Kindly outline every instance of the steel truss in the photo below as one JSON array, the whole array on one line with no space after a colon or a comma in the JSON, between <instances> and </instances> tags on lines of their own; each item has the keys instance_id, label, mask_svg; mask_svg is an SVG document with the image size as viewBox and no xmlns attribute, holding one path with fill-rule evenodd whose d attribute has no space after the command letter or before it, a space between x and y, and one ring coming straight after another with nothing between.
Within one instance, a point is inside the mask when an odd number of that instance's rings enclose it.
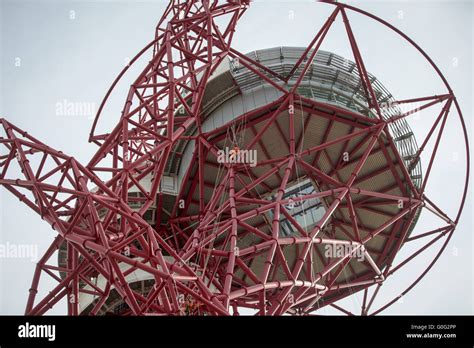
<instances>
[{"instance_id":1,"label":"steel truss","mask_svg":"<svg viewBox=\"0 0 474 348\"><path fill-rule=\"evenodd\" d=\"M98 315L113 290L127 306L122 314L144 315L155 314L177 315L186 313L190 301L198 306L192 314L226 315L238 313L239 308L251 308L259 315L309 314L328 304L348 315L352 313L338 305L337 301L359 291L363 292L362 315L378 314L412 289L432 267L446 247L459 221L466 197L469 173L469 152L467 134L459 105L447 81L426 53L398 29L368 13L348 5L332 3L334 10L289 74L282 76L231 47L236 24L250 4L246 1L171 1L157 27L155 39L132 60L132 64L151 48L154 56L130 88L119 122L110 133L97 134L97 126L102 109L113 89L128 68L124 69L108 92L94 122L89 140L100 147L87 166L64 154L49 147L6 120L1 121L3 128L0 183L49 223L58 234L36 266L25 314L42 315L66 297L69 315L80 315L79 298L81 294L94 295L94 301L87 314ZM215 157L229 124L209 132L202 131L201 107L206 85L212 73L226 57L239 60L240 64L283 94L277 101L232 120L255 133L245 149L254 149L271 126L285 111L289 137L280 139L288 151L284 156L262 160L256 164L262 171L257 177L246 164L222 164L221 179L215 186L207 182L203 172L209 157ZM373 88L348 17L351 11L367 16L401 35L427 59L446 86L446 94L402 100L397 104L423 103L422 107L385 119ZM302 97L297 90L335 19L340 16L343 20L367 102L376 117L368 117L355 113L341 118L341 108ZM373 151L397 153L389 128L391 124L439 103L444 105L409 166L398 154L397 161L403 169L402 175L388 164L391 175L399 180L410 177L410 169L425 155L429 165L419 188L408 179L403 195L391 195L390 188L372 192L359 187L360 173ZM427 197L426 190L440 142L453 108L457 110L466 146L466 177L457 215L451 218ZM150 225L143 217L149 208L163 199L160 184L173 149L181 140L194 140L196 144L192 160L167 224ZM322 218L311 231L305 231L288 211L284 192L296 170L321 183L321 191L293 199L299 202L315 198L329 202ZM419 277L397 297L377 309L371 309L382 284L417 256L444 237L440 250ZM302 149L301 135L295 132L295 115L298 111L329 120L326 135L334 123L341 122L351 125L351 133L338 138L328 139L314 147ZM352 160L353 170L347 180L342 180L337 171L346 165L339 160L328 173L316 166L316 157L327 156L330 148L358 139L352 153L362 149L362 154ZM381 225L368 231L359 223L358 210L363 208L377 209L377 205L398 205L402 207ZM314 274L313 261L316 245L354 245L344 257L318 260L324 267ZM344 283L336 282L342 272L354 273L349 263L357 249L363 250L367 267L371 269L366 275ZM443 222L439 228L413 235L410 230L420 210L429 210ZM343 207L349 211L351 232L342 240L322 233L329 224L345 224L334 216ZM261 199L254 190L272 176L278 177L279 185L273 200ZM148 274L154 285L145 292L132 288L127 276L137 271ZM395 264L394 259L404 244L423 239L430 239L404 260ZM395 251L374 252L367 244L381 234L389 238ZM58 285L42 298L37 297L40 279L44 273L56 280ZM269 233L248 221L269 211L274 215ZM292 224L299 235L284 238L279 233L282 216ZM141 194L139 210L130 208L129 191L134 186ZM53 257L62 245L66 245L67 265L58 265ZM238 248L238 240L249 233L259 241L245 248ZM284 251L287 245L295 246L298 256L294 263L288 263ZM256 274L250 264L258 257L265 259L262 273ZM434 150L426 155L428 141L434 141ZM213 189L211 199L205 199L205 189ZM190 213L191 204L199 206L199 213ZM150 189L140 183L151 176ZM99 277L105 280L103 287L93 280ZM283 270L284 277L276 277L276 269Z\"/></svg>"}]
</instances>

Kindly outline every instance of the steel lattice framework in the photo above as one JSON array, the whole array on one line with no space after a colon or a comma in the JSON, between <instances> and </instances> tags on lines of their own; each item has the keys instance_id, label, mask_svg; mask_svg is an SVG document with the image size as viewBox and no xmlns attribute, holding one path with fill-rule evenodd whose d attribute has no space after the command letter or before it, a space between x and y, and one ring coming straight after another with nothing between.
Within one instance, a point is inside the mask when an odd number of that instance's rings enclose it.
<instances>
[{"instance_id":1,"label":"steel lattice framework","mask_svg":"<svg viewBox=\"0 0 474 348\"><path fill-rule=\"evenodd\" d=\"M66 297L69 315L79 315L79 296L85 293L95 296L87 314L99 314L113 290L125 305L122 314L199 314L222 315L237 314L240 308L250 308L260 315L309 314L327 304L347 314L352 313L338 305L336 301L359 291L363 292L362 315L380 313L400 297L370 311L381 286L389 277L439 240L445 239L434 259L422 273L400 296L411 290L432 267L448 243L458 223L467 193L469 158L466 130L459 105L447 81L425 52L403 33L377 17L351 6L335 3L333 12L288 74L284 76L232 48L232 41L237 22L251 4L247 1L186 1L172 0L156 28L156 38L132 60L131 65L152 48L152 58L130 88L119 122L110 133L98 135L96 131L102 109L113 89L128 68L124 69L110 89L93 124L90 140L100 147L86 167L71 157L49 147L6 120L1 120L4 132L1 141L0 183L49 223L58 234L36 267L25 314L42 315ZM244 144L246 149L255 149L270 128L283 116L288 136L281 141L287 150L281 157L268 154L257 163L258 176L244 164L224 163L220 168L222 175L208 197L204 169L217 156L230 124L208 132L202 129L202 103L210 76L226 57L239 61L240 65L283 94L276 101L241 116L231 122L253 131L252 138ZM434 68L446 87L445 94L396 101L398 105L422 103L421 107L386 118L362 58L348 16L351 11L364 15L393 30L418 50ZM372 117L352 112L302 96L300 88L316 54L335 20L339 15L343 20L363 91ZM465 140L467 172L457 216L450 218L425 193L443 132L453 108L457 111ZM193 140L195 145L191 162L169 218L163 224L159 213L155 225L150 225L143 216L156 203L159 212L163 198L160 186L168 162L178 142ZM402 159L395 145L389 127L401 119L440 103L442 107L421 145L409 161ZM297 171L320 182L317 192L293 198L297 202L317 198L327 203L323 216L311 230L305 230L288 211L285 191ZM375 150L391 160L387 167L403 193L395 196L386 190L371 191L360 187L360 173ZM295 130L295 119L301 111L330 121L322 143L307 148ZM399 210L368 231L359 220L360 208L375 209L384 205L396 205ZM414 222L423 208L440 217L440 228L411 235ZM313 268L318 245L353 245L352 252L337 258L319 258L320 268ZM351 164L338 160L329 171L318 167L318 158L337 148L340 153L349 152ZM405 242L434 237L404 260L395 264L394 259ZM148 274L154 284L146 291L134 289L127 277L137 271ZM259 198L256 189L273 177L279 182L272 200ZM368 271L359 276L351 267L351 257L359 248L363 251ZM428 165L420 185L413 184L409 174L424 154ZM40 279L45 274L55 279L58 285L42 298L37 297ZM249 220L270 211L272 218L268 231L253 225ZM287 219L297 232L296 236L282 237L279 232L282 217ZM350 126L350 133L331 139L330 130L336 122ZM391 242L380 252L371 251L369 243L382 235ZM335 237L326 227L338 225L350 230L344 238ZM58 265L53 257L60 247L67 253L67 263ZM342 222L334 217L342 208L348 212L349 221ZM255 236L253 244L242 247L238 240L249 235ZM258 257L265 261L258 274L250 265ZM285 252L290 245L298 256L290 263ZM132 186L140 192L139 198L131 199L129 193ZM346 271L351 275L342 284L337 278ZM433 150L427 154L425 150L430 139L435 143ZM339 171L350 165L349 175L343 177ZM144 178L152 178L149 187L143 185ZM104 280L102 286L93 280L99 277ZM131 209L131 203L138 203L140 209ZM198 213L189 207L193 204L199 207Z\"/></svg>"}]
</instances>

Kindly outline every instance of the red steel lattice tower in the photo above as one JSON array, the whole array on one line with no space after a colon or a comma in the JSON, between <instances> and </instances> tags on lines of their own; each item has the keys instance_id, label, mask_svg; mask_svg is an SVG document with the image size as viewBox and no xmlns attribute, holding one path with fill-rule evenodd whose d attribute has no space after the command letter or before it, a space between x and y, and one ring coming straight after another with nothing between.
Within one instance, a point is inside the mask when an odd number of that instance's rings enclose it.
<instances>
[{"instance_id":1,"label":"red steel lattice tower","mask_svg":"<svg viewBox=\"0 0 474 348\"><path fill-rule=\"evenodd\" d=\"M336 302L358 292L363 292L362 315L379 313L398 300L399 296L377 309L371 308L383 282L443 237L443 245L424 271L401 295L406 294L423 278L444 250L460 218L468 186L469 152L466 131L460 107L447 81L426 53L404 34L386 22L359 9L339 3L328 3L334 10L307 48L272 48L245 55L231 47L238 20L251 4L247 1L171 1L157 26L155 38L129 64L133 64L148 51L153 57L130 87L118 124L104 135L97 131L102 109L128 67L121 72L107 93L94 122L89 140L100 147L87 166L55 150L3 119L0 161L0 184L34 210L59 233L36 266L25 314L42 315L64 298L68 304L68 314L175 315L233 315L246 308L259 315L308 315L327 305L352 315ZM348 17L354 11L395 31L426 59L447 88L445 94L396 101L366 68ZM453 121L453 108L458 115L466 146L466 177L457 215L451 218L427 196L426 191L446 124ZM355 60L351 61L319 49L335 20L341 17ZM419 148L406 121L414 113L442 104L441 110ZM442 223L439 228L412 233L422 209L432 212ZM432 237L407 258L395 264L394 259L407 242ZM58 285L41 299L37 295L40 279L44 274L56 280ZM421 159L427 162L426 173L421 173ZM328 82L334 86L331 90L320 87ZM404 108L415 103L422 106ZM427 151L429 141L435 145Z\"/></svg>"}]
</instances>

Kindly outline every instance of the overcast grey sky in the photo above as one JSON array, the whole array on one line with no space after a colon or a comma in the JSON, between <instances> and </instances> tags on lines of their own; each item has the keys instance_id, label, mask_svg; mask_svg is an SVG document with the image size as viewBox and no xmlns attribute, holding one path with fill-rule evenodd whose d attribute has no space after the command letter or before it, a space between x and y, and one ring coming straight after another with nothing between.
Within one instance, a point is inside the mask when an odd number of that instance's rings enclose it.
<instances>
[{"instance_id":1,"label":"overcast grey sky","mask_svg":"<svg viewBox=\"0 0 474 348\"><path fill-rule=\"evenodd\" d=\"M96 109L112 81L129 59L153 38L155 26L165 7L167 1L48 1L0 0L1 55L0 115L57 149L74 156L85 164L96 150L95 146L87 143L93 115L61 115L56 109L68 101ZM473 33L474 3L469 1L342 1L353 4L378 16L405 32L429 54L448 79L461 105L469 131L472 136L473 86ZM389 310L386 314L473 314L473 272L472 203L469 195L463 217L448 247L433 269L417 287ZM388 30L359 15L349 15L368 70L378 77L398 100L445 92L434 72L413 49ZM330 12L331 6L310 1L268 1L254 1L237 27L234 47L243 52L275 46L306 46ZM462 177L465 169L459 123L454 119L446 131L428 193L444 209L453 216L459 203ZM0 189L0 244L36 244L40 256L55 235L50 227L4 189ZM0 258L0 314L23 314L35 263L27 258ZM429 258L423 256L401 274L385 283L379 305L396 295L414 280ZM117 120L130 82L138 71L138 67L131 70L113 96L104 114L103 128L111 127ZM339 19L322 48L353 59ZM428 122L421 116L409 121L417 137L426 134ZM436 223L433 215L423 214L417 226L421 231ZM358 296L343 301L349 310L361 302ZM51 280L41 283L44 294L55 282ZM62 303L50 313L66 313ZM425 255L433 257L433 250Z\"/></svg>"}]
</instances>

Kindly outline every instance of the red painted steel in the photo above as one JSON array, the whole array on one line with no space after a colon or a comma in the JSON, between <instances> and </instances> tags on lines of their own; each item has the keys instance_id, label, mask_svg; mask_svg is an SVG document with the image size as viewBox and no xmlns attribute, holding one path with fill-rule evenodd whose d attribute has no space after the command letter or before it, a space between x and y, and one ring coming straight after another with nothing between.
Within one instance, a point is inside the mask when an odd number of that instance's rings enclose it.
<instances>
[{"instance_id":1,"label":"red painted steel","mask_svg":"<svg viewBox=\"0 0 474 348\"><path fill-rule=\"evenodd\" d=\"M113 89L127 70L122 71L107 93L92 127L90 140L100 147L86 167L73 158L51 148L5 120L0 121L5 134L0 140L0 184L40 215L59 234L36 266L25 314L42 315L66 297L69 315L80 315L79 300L81 293L93 295L95 299L87 314L98 314L112 293L124 303L121 314L212 315L229 315L242 308L252 309L259 315L308 315L323 306L330 306L346 314L353 314L334 302L363 290L362 315L377 314L395 302L399 297L371 312L371 308L382 284L392 275L441 238L446 237L435 258L415 281L400 296L411 290L434 264L450 239L459 220L466 196L469 173L469 150L466 130L459 105L447 81L425 52L403 33L377 17L351 6L329 2L336 8L288 75L283 77L231 47L236 24L249 5L249 1L171 1L156 29L156 38L132 60L131 65L151 48L154 56L131 86L119 121L111 132L103 134L97 132L102 109ZM430 137L435 136L435 147L429 155L428 170L419 189L408 179L408 188L403 186L401 176L406 180L410 175L395 147L388 126L399 119L409 117L413 112L406 112L391 119L384 119L349 20L351 10L364 15L397 32L424 56L445 84L448 93L402 101L398 103L428 102L419 110L444 102L444 107L410 165L417 163ZM233 124L244 123L254 134L246 149L260 146L268 159L256 163L261 172L257 178L245 164L223 163L221 182L207 183L204 171L209 156L216 156L229 124L207 132L202 130L201 106L209 76L227 56L239 60L241 65L284 94L278 100L233 120ZM377 117L371 118L300 96L297 89L333 22L338 16L342 17L368 104ZM426 196L425 191L443 131L452 107L457 110L466 146L466 179L457 215L452 220ZM283 197L290 178L297 169L320 181L322 191L295 198L296 202L316 198L329 200L324 215L312 230L306 232L286 209L290 199ZM192 159L167 224L162 223L160 212L164 198L159 186L167 163L178 141L193 139L196 144ZM388 168L400 187L404 187L403 195L366 190L358 186L362 169L377 145L379 152L391 163ZM295 133L295 112L298 107L310 115L328 120L323 143L302 150L302 139ZM359 215L364 202L353 203L355 194L378 199L377 203L367 203L365 208L377 211L377 205L403 203L403 207L384 223L362 236ZM316 246L348 244L363 251L370 273L358 277L350 263L350 252L343 257L324 259ZM336 146L361 137L359 144L352 152L363 148L362 154L349 162L353 169L347 180L342 180L338 170L349 164L331 162L328 153ZM429 209L447 224L412 237L409 232L419 209ZM261 140L274 124L288 152L282 157L271 157ZM394 265L394 259L403 243L435 236L406 259ZM278 176L279 186L272 201L251 194L256 186L271 188L264 180ZM134 288L126 278L134 272L146 273L154 285L145 292ZM57 280L57 286L41 299L37 296L40 277L45 273ZM330 221L347 232L347 240L329 238L320 233ZM270 234L248 221L269 211L273 214ZM327 137L336 121L352 127L349 133L336 139ZM299 234L288 238L280 235L281 217L285 217ZM382 251L372 250L368 243L382 233L390 239ZM141 194L139 211L131 209L129 191L134 186ZM142 216L156 203L158 207L157 222L153 227ZM58 266L52 256L65 244L68 263ZM238 249L238 240L249 234L258 237L260 242ZM288 138L275 120L288 110ZM335 211L343 208L349 211L350 224L334 219ZM333 167L328 173L317 167L319 156L325 156ZM288 262L284 246L293 246L297 253L294 262ZM388 152L395 153L403 172L400 177ZM316 254L324 267L313 275L313 258ZM343 271L354 277L342 285L336 281ZM251 263L258 258L265 260L258 275ZM152 182L146 189L141 182L146 176ZM199 206L199 213L191 213L191 205ZM204 198L208 189L213 190L210 199ZM103 279L104 285L95 284L97 278ZM287 89L291 77L297 81ZM179 208L180 198L184 201L184 209ZM341 111L352 117L339 117ZM284 274L277 277L277 268ZM382 270L380 260L386 260Z\"/></svg>"}]
</instances>

